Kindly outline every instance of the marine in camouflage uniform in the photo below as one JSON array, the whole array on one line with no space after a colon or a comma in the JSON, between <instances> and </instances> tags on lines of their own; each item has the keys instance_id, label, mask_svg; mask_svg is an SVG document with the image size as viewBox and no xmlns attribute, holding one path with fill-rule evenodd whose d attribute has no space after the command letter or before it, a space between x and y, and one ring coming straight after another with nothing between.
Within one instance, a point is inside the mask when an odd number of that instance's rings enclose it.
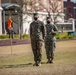
<instances>
[{"instance_id":1,"label":"marine in camouflage uniform","mask_svg":"<svg viewBox=\"0 0 76 75\"><path fill-rule=\"evenodd\" d=\"M47 58L48 59L47 63L52 63L54 58L54 51L56 46L55 45L56 40L55 36L58 30L58 29L55 24L51 24L50 21L51 23L50 19L51 21L50 17L47 17L47 24L45 25L46 29L46 33L45 42L45 46Z\"/></svg>"},{"instance_id":2,"label":"marine in camouflage uniform","mask_svg":"<svg viewBox=\"0 0 76 75\"><path fill-rule=\"evenodd\" d=\"M42 22L38 20L38 13L34 13L34 20L30 25L30 34L31 42L32 50L34 55L34 59L35 63L34 66L40 66L41 65L42 53L42 42L45 36L45 27L43 23L44 22Z\"/></svg>"}]
</instances>

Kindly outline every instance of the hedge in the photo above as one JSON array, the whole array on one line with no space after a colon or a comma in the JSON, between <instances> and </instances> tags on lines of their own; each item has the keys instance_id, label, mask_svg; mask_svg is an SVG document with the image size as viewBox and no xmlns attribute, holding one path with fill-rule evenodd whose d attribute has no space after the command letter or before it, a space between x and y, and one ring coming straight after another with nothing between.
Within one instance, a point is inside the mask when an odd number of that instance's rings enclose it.
<instances>
[{"instance_id":1,"label":"hedge","mask_svg":"<svg viewBox=\"0 0 76 75\"><path fill-rule=\"evenodd\" d=\"M58 33L56 36L57 39L65 39L72 38L76 38L76 36L72 35L68 35L68 33ZM22 39L30 39L30 36L27 34L23 34L22 37ZM0 39L5 39L9 38L9 35L0 35ZM15 39L19 39L20 37L20 35L14 35L14 36Z\"/></svg>"}]
</instances>

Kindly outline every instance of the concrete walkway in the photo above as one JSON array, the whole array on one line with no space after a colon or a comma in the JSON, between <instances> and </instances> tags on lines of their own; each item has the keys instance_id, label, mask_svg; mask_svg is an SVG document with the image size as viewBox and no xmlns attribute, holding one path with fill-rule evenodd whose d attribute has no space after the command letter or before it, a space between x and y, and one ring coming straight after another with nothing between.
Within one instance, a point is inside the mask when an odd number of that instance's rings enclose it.
<instances>
[{"instance_id":1,"label":"concrete walkway","mask_svg":"<svg viewBox=\"0 0 76 75\"><path fill-rule=\"evenodd\" d=\"M10 46L11 44L14 45L26 44L30 43L30 39L3 39L1 40L0 41L0 46Z\"/></svg>"},{"instance_id":2,"label":"concrete walkway","mask_svg":"<svg viewBox=\"0 0 76 75\"><path fill-rule=\"evenodd\" d=\"M30 43L30 39L0 39L0 46L7 46L14 45L18 45L29 44ZM71 38L69 39L57 39L57 41L61 41L72 40L76 40L76 38L72 38L74 39Z\"/></svg>"}]
</instances>

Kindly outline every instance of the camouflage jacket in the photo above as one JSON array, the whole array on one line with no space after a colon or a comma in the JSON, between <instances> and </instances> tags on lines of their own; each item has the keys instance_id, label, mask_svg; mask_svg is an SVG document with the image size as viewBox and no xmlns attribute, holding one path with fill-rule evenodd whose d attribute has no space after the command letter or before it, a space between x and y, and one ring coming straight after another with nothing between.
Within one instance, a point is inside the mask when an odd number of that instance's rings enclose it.
<instances>
[{"instance_id":1,"label":"camouflage jacket","mask_svg":"<svg viewBox=\"0 0 76 75\"><path fill-rule=\"evenodd\" d=\"M39 21L35 22L34 20L30 25L30 37L31 39L40 40L44 39L46 33L44 32L46 32L45 27L43 22Z\"/></svg>"},{"instance_id":2,"label":"camouflage jacket","mask_svg":"<svg viewBox=\"0 0 76 75\"><path fill-rule=\"evenodd\" d=\"M53 37L57 34L58 30L57 26L54 24L47 24L45 25L46 29L46 39L55 39L55 37ZM55 33L52 33L52 29L54 32Z\"/></svg>"}]
</instances>

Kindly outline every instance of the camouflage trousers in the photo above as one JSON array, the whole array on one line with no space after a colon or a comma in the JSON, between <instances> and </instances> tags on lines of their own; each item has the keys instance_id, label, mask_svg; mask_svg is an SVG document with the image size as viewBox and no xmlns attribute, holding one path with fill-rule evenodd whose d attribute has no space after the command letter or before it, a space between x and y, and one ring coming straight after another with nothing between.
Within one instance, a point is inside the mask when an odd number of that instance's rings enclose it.
<instances>
[{"instance_id":1,"label":"camouflage trousers","mask_svg":"<svg viewBox=\"0 0 76 75\"><path fill-rule=\"evenodd\" d=\"M51 59L49 58L54 59L54 55L55 45L55 41L51 40L47 40L46 38L45 42L45 46L47 59Z\"/></svg>"},{"instance_id":2,"label":"camouflage trousers","mask_svg":"<svg viewBox=\"0 0 76 75\"><path fill-rule=\"evenodd\" d=\"M34 61L36 62L40 62L42 58L42 41L37 40L33 39L35 40L31 40L31 43L32 49L34 56Z\"/></svg>"}]
</instances>

